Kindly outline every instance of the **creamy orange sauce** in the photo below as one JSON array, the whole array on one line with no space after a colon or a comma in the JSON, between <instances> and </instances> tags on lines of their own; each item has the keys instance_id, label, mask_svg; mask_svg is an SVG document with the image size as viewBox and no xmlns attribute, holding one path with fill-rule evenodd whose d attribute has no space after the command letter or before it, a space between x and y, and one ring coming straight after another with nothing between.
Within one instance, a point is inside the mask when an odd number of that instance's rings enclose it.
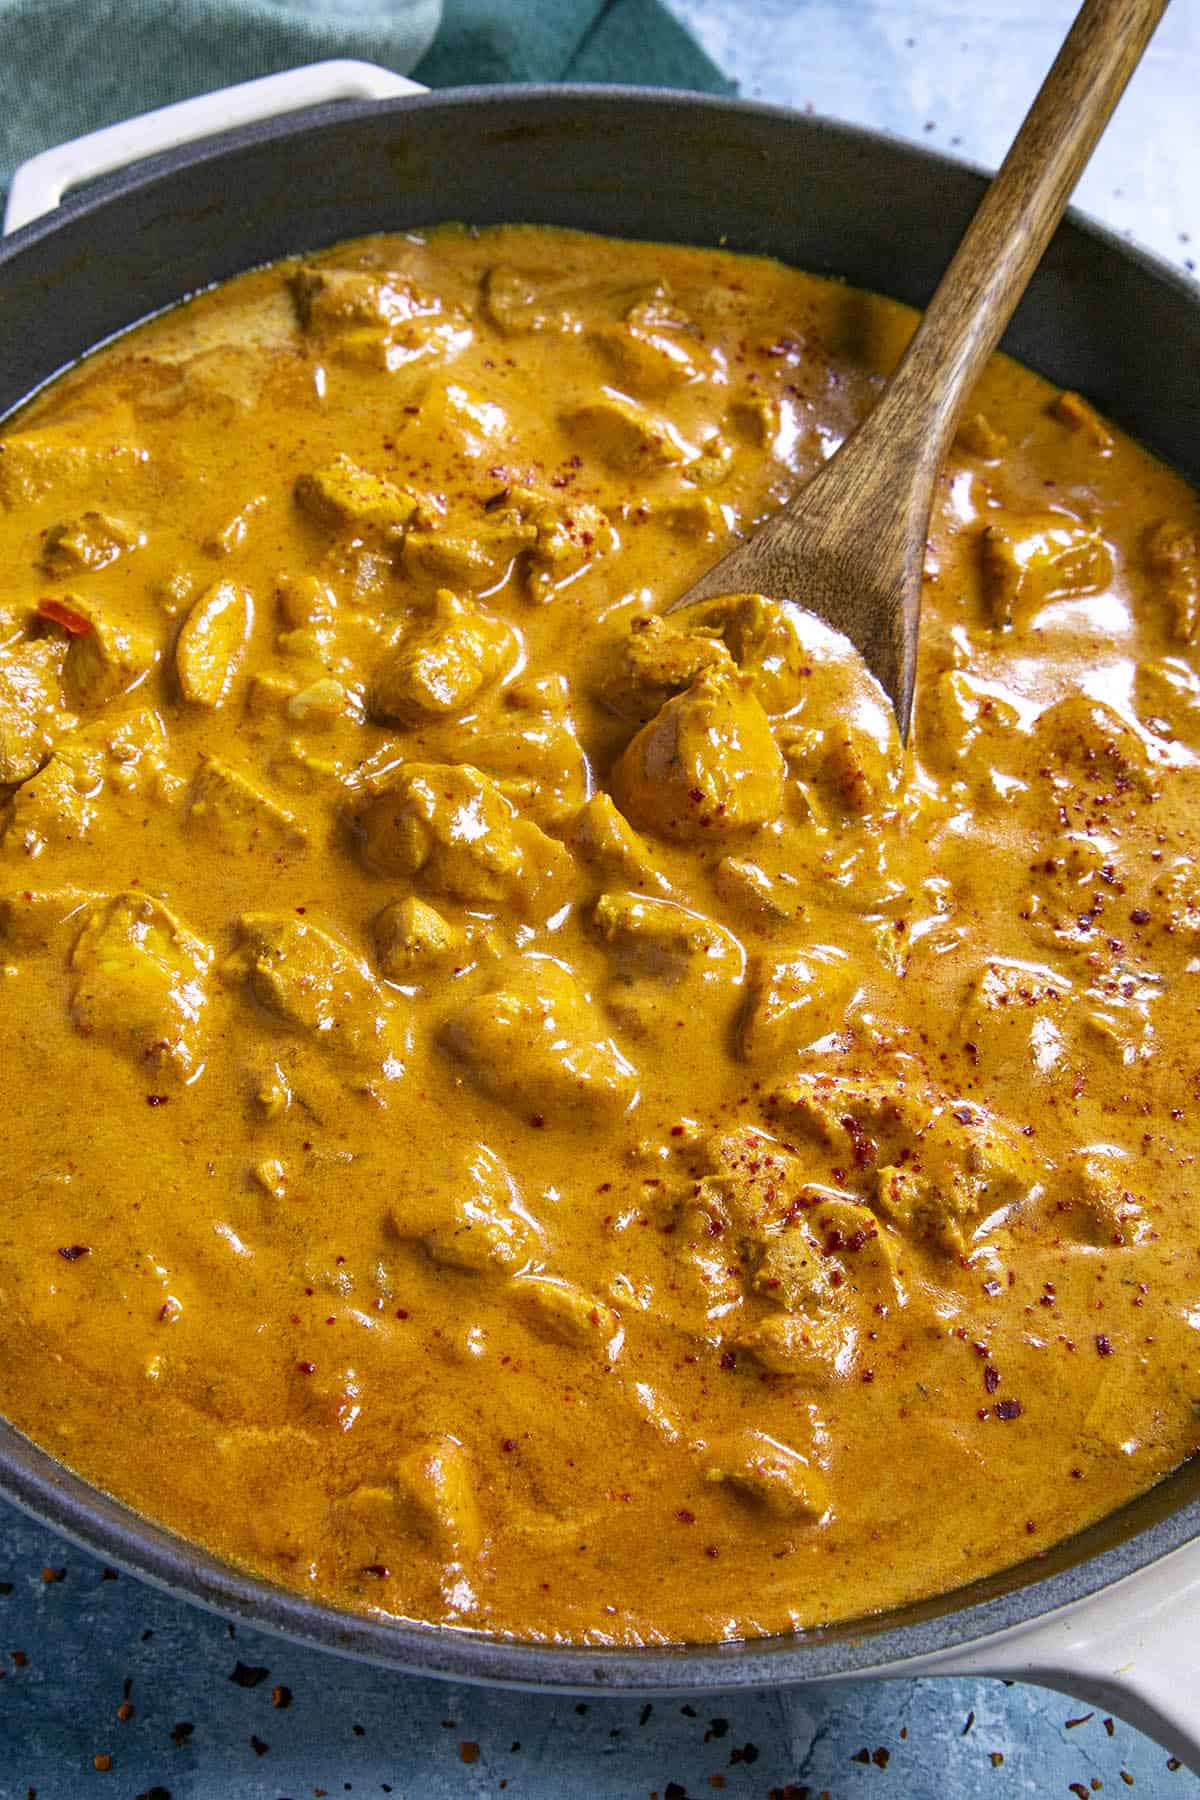
<instances>
[{"instance_id":1,"label":"creamy orange sauce","mask_svg":"<svg viewBox=\"0 0 1200 1800\"><path fill-rule=\"evenodd\" d=\"M0 439L0 1057L0 1407L25 1432L103 1488L244 1566L345 1607L574 1642L713 1640L862 1615L1008 1565L1108 1511L1188 1456L1200 1436L1200 1230L1196 1227L1200 516L1195 495L1087 408L1001 358L989 367L942 477L929 546L915 739L904 753L886 702L843 640L752 595L658 621L669 601L812 473L867 410L912 327L906 309L760 260L517 227L354 243L242 278L111 345L37 398Z\"/></svg>"}]
</instances>

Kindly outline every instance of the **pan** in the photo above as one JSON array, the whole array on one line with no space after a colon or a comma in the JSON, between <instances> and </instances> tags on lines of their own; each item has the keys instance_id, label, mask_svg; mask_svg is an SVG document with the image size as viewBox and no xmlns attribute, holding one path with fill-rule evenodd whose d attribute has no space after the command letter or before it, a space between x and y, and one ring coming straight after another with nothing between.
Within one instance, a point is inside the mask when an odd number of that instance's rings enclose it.
<instances>
[{"instance_id":1,"label":"pan","mask_svg":"<svg viewBox=\"0 0 1200 1800\"><path fill-rule=\"evenodd\" d=\"M985 186L982 173L890 138L761 104L625 88L486 88L429 93L368 64L319 64L169 108L50 151L17 172L0 252L0 418L87 350L189 294L257 264L375 230L397 231L450 218L476 224L523 221L762 253L921 305L929 296ZM1126 1717L1200 1770L1200 1458L1103 1521L1035 1559L923 1603L833 1627L754 1642L645 1649L549 1646L340 1612L248 1575L148 1521L81 1480L0 1420L0 1494L52 1527L144 1579L247 1624L401 1671L549 1691L659 1695L876 1677L984 1674L1039 1682ZM1200 486L1200 290L1078 215L1067 216L1012 324L1003 347L1062 387L1083 391L1134 436Z\"/></svg>"}]
</instances>

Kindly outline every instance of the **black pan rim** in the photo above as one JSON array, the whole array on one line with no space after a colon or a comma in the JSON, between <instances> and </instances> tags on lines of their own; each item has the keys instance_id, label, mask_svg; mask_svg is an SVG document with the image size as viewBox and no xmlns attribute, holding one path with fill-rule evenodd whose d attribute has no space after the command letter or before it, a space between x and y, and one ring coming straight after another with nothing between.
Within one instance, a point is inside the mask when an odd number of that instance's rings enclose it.
<instances>
[{"instance_id":1,"label":"black pan rim","mask_svg":"<svg viewBox=\"0 0 1200 1800\"><path fill-rule=\"evenodd\" d=\"M873 1672L903 1675L913 1660L969 1647L976 1655L990 1637L1046 1618L1150 1567L1200 1536L1200 1459L1195 1459L1114 1514L1034 1560L891 1613L797 1635L715 1644L628 1647L537 1643L444 1626L346 1612L248 1574L137 1514L80 1478L0 1419L0 1495L75 1542L161 1588L252 1626L322 1649L419 1675L544 1691L667 1694L836 1679ZM412 112L560 107L565 100L584 112L618 116L622 109L653 110L665 119L702 110L716 121L740 114L767 121L782 132L837 139L863 154L956 171L983 187L985 172L921 144L762 102L636 87L508 86L445 89L382 101L328 103L182 145L98 180L0 243L0 273L62 228L153 186L182 167L204 165L248 148L292 138L323 124ZM1200 315L1200 289L1181 273L1074 209L1066 216L1074 231L1175 294Z\"/></svg>"}]
</instances>

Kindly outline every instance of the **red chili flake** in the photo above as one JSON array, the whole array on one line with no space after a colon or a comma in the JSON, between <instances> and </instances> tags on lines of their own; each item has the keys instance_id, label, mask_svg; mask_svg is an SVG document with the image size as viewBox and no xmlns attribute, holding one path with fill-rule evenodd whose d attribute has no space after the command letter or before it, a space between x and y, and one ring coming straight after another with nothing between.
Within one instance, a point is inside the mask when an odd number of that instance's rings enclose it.
<instances>
[{"instance_id":1,"label":"red chili flake","mask_svg":"<svg viewBox=\"0 0 1200 1800\"><path fill-rule=\"evenodd\" d=\"M401 1320L407 1320L410 1315L408 1310L404 1308L397 1308L395 1312L395 1317Z\"/></svg>"},{"instance_id":2,"label":"red chili flake","mask_svg":"<svg viewBox=\"0 0 1200 1800\"><path fill-rule=\"evenodd\" d=\"M863 1747L857 1752L852 1754L851 1759L854 1762L869 1766L871 1761L871 1753L867 1747Z\"/></svg>"},{"instance_id":3,"label":"red chili flake","mask_svg":"<svg viewBox=\"0 0 1200 1800\"><path fill-rule=\"evenodd\" d=\"M1088 1788L1081 1782L1073 1782L1068 1785L1068 1790L1077 1796L1077 1800L1090 1800L1090 1793Z\"/></svg>"},{"instance_id":4,"label":"red chili flake","mask_svg":"<svg viewBox=\"0 0 1200 1800\"><path fill-rule=\"evenodd\" d=\"M1065 1729L1073 1729L1081 1725L1088 1723L1095 1715L1094 1711L1086 1714L1067 1719L1065 1722Z\"/></svg>"},{"instance_id":5,"label":"red chili flake","mask_svg":"<svg viewBox=\"0 0 1200 1800\"><path fill-rule=\"evenodd\" d=\"M512 1453L517 1447L517 1441L511 1438L506 1438L501 1441L501 1449L506 1453Z\"/></svg>"},{"instance_id":6,"label":"red chili flake","mask_svg":"<svg viewBox=\"0 0 1200 1800\"><path fill-rule=\"evenodd\" d=\"M148 1094L146 1097L147 1103L150 1107L155 1108L165 1105L169 1102L170 1096L163 1094Z\"/></svg>"},{"instance_id":7,"label":"red chili flake","mask_svg":"<svg viewBox=\"0 0 1200 1800\"><path fill-rule=\"evenodd\" d=\"M998 1369L990 1363L984 1366L983 1375L985 1389L990 1394L995 1392L1000 1384L1000 1377Z\"/></svg>"},{"instance_id":8,"label":"red chili flake","mask_svg":"<svg viewBox=\"0 0 1200 1800\"><path fill-rule=\"evenodd\" d=\"M1150 922L1151 916L1148 910L1139 907L1132 910L1130 914L1130 919L1135 925L1144 926Z\"/></svg>"},{"instance_id":9,"label":"red chili flake","mask_svg":"<svg viewBox=\"0 0 1200 1800\"><path fill-rule=\"evenodd\" d=\"M719 1365L722 1370L727 1371L731 1371L735 1369L737 1364L736 1354L731 1350L727 1350L722 1353L719 1360Z\"/></svg>"},{"instance_id":10,"label":"red chili flake","mask_svg":"<svg viewBox=\"0 0 1200 1800\"><path fill-rule=\"evenodd\" d=\"M705 1547L704 1555L711 1560L717 1560L720 1554L719 1549L715 1546L710 1545Z\"/></svg>"},{"instance_id":11,"label":"red chili flake","mask_svg":"<svg viewBox=\"0 0 1200 1800\"><path fill-rule=\"evenodd\" d=\"M20 1650L12 1650L9 1654L14 1667L21 1668L27 1666L28 1659L25 1653Z\"/></svg>"},{"instance_id":12,"label":"red chili flake","mask_svg":"<svg viewBox=\"0 0 1200 1800\"><path fill-rule=\"evenodd\" d=\"M296 1364L297 1371L304 1375L312 1375L315 1371L315 1364L307 1361L301 1361Z\"/></svg>"},{"instance_id":13,"label":"red chili flake","mask_svg":"<svg viewBox=\"0 0 1200 1800\"><path fill-rule=\"evenodd\" d=\"M63 601L52 597L45 597L38 603L37 616L58 625L72 637L81 637L91 635L94 629L92 623L80 612Z\"/></svg>"},{"instance_id":14,"label":"red chili flake","mask_svg":"<svg viewBox=\"0 0 1200 1800\"><path fill-rule=\"evenodd\" d=\"M1112 1717L1105 1717L1103 1721L1103 1725L1107 1735L1111 1737L1115 1735L1115 1724Z\"/></svg>"},{"instance_id":15,"label":"red chili flake","mask_svg":"<svg viewBox=\"0 0 1200 1800\"><path fill-rule=\"evenodd\" d=\"M387 1579L390 1575L390 1568L386 1565L379 1563L374 1563L363 1566L362 1572L377 1579Z\"/></svg>"},{"instance_id":16,"label":"red chili flake","mask_svg":"<svg viewBox=\"0 0 1200 1800\"><path fill-rule=\"evenodd\" d=\"M459 1745L459 1753L461 1761L468 1765L475 1763L479 1755L479 1744L472 1741L462 1741Z\"/></svg>"},{"instance_id":17,"label":"red chili flake","mask_svg":"<svg viewBox=\"0 0 1200 1800\"><path fill-rule=\"evenodd\" d=\"M66 1573L66 1568L43 1567L41 1574L41 1579L44 1584L49 1585L59 1583L65 1579Z\"/></svg>"},{"instance_id":18,"label":"red chili flake","mask_svg":"<svg viewBox=\"0 0 1200 1800\"><path fill-rule=\"evenodd\" d=\"M530 1123L534 1128L539 1129L543 1128L546 1122L544 1114L537 1113L531 1116Z\"/></svg>"},{"instance_id":19,"label":"red chili flake","mask_svg":"<svg viewBox=\"0 0 1200 1800\"><path fill-rule=\"evenodd\" d=\"M1106 1334L1101 1333L1096 1335L1095 1342L1097 1353L1102 1357L1111 1356L1114 1352L1114 1347Z\"/></svg>"},{"instance_id":20,"label":"red chili flake","mask_svg":"<svg viewBox=\"0 0 1200 1800\"><path fill-rule=\"evenodd\" d=\"M269 1668L262 1666L246 1665L238 1660L228 1678L230 1682L242 1688L251 1689L260 1685L269 1675Z\"/></svg>"},{"instance_id":21,"label":"red chili flake","mask_svg":"<svg viewBox=\"0 0 1200 1800\"><path fill-rule=\"evenodd\" d=\"M85 1256L90 1255L90 1247L82 1244L76 1244L59 1248L58 1253L65 1261L72 1263Z\"/></svg>"},{"instance_id":22,"label":"red chili flake","mask_svg":"<svg viewBox=\"0 0 1200 1800\"><path fill-rule=\"evenodd\" d=\"M257 1757L262 1757L268 1753L270 1746L255 1734L252 1734L248 1741L250 1746L253 1750Z\"/></svg>"},{"instance_id":23,"label":"red chili flake","mask_svg":"<svg viewBox=\"0 0 1200 1800\"><path fill-rule=\"evenodd\" d=\"M890 1761L890 1751L885 1747L880 1746L876 1748L872 1754L872 1761L875 1766L881 1769L886 1769Z\"/></svg>"},{"instance_id":24,"label":"red chili flake","mask_svg":"<svg viewBox=\"0 0 1200 1800\"><path fill-rule=\"evenodd\" d=\"M98 1753L93 1756L93 1767L98 1772L108 1772L112 1770L113 1759L110 1753Z\"/></svg>"},{"instance_id":25,"label":"red chili flake","mask_svg":"<svg viewBox=\"0 0 1200 1800\"><path fill-rule=\"evenodd\" d=\"M995 1416L1004 1421L1011 1421L1021 1416L1023 1409L1020 1400L1010 1398L998 1401L994 1409Z\"/></svg>"},{"instance_id":26,"label":"red chili flake","mask_svg":"<svg viewBox=\"0 0 1200 1800\"><path fill-rule=\"evenodd\" d=\"M686 1525L690 1525L695 1523L695 1516L693 1512L686 1508L681 1508L676 1511L675 1517L678 1521Z\"/></svg>"},{"instance_id":27,"label":"red chili flake","mask_svg":"<svg viewBox=\"0 0 1200 1800\"><path fill-rule=\"evenodd\" d=\"M271 1697L272 1706L277 1710L283 1710L291 1706L293 1696L291 1688L284 1684L279 1684L273 1687Z\"/></svg>"},{"instance_id":28,"label":"red chili flake","mask_svg":"<svg viewBox=\"0 0 1200 1800\"><path fill-rule=\"evenodd\" d=\"M116 1709L116 1716L119 1722L125 1723L134 1717L135 1709L130 1701L125 1700L120 1703Z\"/></svg>"}]
</instances>

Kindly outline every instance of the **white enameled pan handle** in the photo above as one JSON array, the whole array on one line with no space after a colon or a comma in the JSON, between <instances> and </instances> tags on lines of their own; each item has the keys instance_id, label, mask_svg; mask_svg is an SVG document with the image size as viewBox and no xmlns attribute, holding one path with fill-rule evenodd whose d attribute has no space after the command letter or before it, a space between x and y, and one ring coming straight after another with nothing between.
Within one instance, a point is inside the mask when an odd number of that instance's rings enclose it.
<instances>
[{"instance_id":1,"label":"white enameled pan handle","mask_svg":"<svg viewBox=\"0 0 1200 1800\"><path fill-rule=\"evenodd\" d=\"M990 1675L1048 1686L1118 1716L1158 1741L1200 1774L1200 1544L1191 1544L1172 1552L1154 1564L1047 1618L959 1649L920 1659L921 1667L907 1664L893 1673Z\"/></svg>"},{"instance_id":2,"label":"white enameled pan handle","mask_svg":"<svg viewBox=\"0 0 1200 1800\"><path fill-rule=\"evenodd\" d=\"M355 99L376 100L427 91L419 84L368 62L340 59L306 65L173 104L67 142L27 160L14 173L4 217L5 235L54 210L69 189L151 155L228 129L330 101Z\"/></svg>"}]
</instances>

